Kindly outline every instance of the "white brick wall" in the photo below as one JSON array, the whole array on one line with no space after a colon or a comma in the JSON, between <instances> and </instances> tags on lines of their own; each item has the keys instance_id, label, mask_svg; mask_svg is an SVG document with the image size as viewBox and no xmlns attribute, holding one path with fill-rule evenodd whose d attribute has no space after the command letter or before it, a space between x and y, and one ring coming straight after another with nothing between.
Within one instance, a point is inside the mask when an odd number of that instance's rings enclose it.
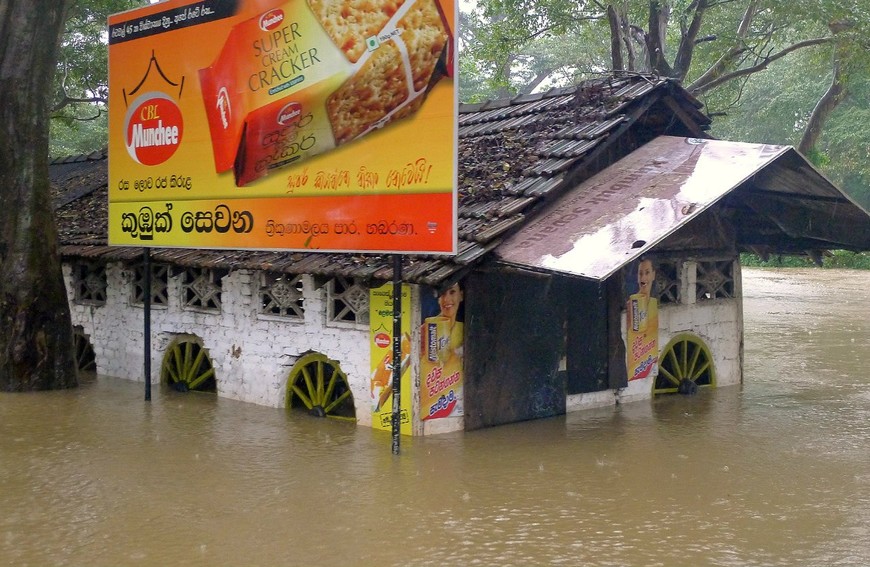
<instances>
[{"instance_id":1,"label":"white brick wall","mask_svg":"<svg viewBox=\"0 0 870 567\"><path fill-rule=\"evenodd\" d=\"M169 278L169 307L153 306L151 314L151 382L159 384L161 365L165 351L179 335L194 335L200 338L215 367L218 392L220 396L271 407L284 407L288 373L300 356L308 351L317 351L338 362L349 380L360 425L371 426L369 379L370 369L369 330L347 324L326 324L326 289L314 289L312 278L304 277L305 320L294 320L258 314L259 274L240 269L224 277L221 313L185 310L181 308L181 285L178 277ZM65 264L63 268L74 325L80 325L89 337L95 353L98 373L143 382L143 308L131 303L132 273L115 262L107 267L107 300L104 306L81 305L73 301L72 267ZM677 333L690 332L700 337L711 348L718 386L741 383L742 377L742 311L739 272L736 268L735 276L738 299L723 299L683 305L664 305L659 309L659 344L662 349ZM652 389L652 378L630 382L626 389L568 396L568 411L650 398ZM432 434L463 429L462 418L421 423L415 415L414 434ZM419 345L419 309L412 307L412 345ZM413 370L415 408L419 406L419 368L415 363ZM412 305L419 305L419 290L415 287L412 293Z\"/></svg>"},{"instance_id":2,"label":"white brick wall","mask_svg":"<svg viewBox=\"0 0 870 567\"><path fill-rule=\"evenodd\" d=\"M178 278L170 278L168 293L170 298L169 307L154 306L151 311L151 382L157 384L160 380L160 370L164 352L178 335L194 335L200 338L215 368L219 396L272 407L283 407L287 380L290 370L300 355L309 350L315 350L337 361L349 378L360 425L370 425L368 380L369 356L368 330L349 327L338 328L325 326L325 290L314 290L311 278L305 279L305 320L301 321L257 315L259 279L255 273L239 269L223 279L222 308L220 314L181 309L181 286ZM133 380L144 381L143 341L143 308L131 302L131 273L119 264L110 264L107 268L108 287L106 304L102 306L81 305L73 301L72 268L64 264L64 272L74 325L81 325L90 339L95 352L98 373Z\"/></svg>"}]
</instances>

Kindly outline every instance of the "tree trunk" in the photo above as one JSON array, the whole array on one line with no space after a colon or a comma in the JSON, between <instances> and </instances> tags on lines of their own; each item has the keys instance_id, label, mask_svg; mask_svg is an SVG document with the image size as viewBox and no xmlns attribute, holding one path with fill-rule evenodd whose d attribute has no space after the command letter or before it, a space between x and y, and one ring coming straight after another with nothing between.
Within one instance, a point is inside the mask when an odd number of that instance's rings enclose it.
<instances>
[{"instance_id":1,"label":"tree trunk","mask_svg":"<svg viewBox=\"0 0 870 567\"><path fill-rule=\"evenodd\" d=\"M691 3L687 16L691 13L691 21L688 26L681 26L681 40L674 60L673 71L673 77L677 79L682 83L687 75L690 69L699 32L700 31L707 6L707 0L698 0Z\"/></svg>"},{"instance_id":2,"label":"tree trunk","mask_svg":"<svg viewBox=\"0 0 870 567\"><path fill-rule=\"evenodd\" d=\"M827 90L817 103L811 114L797 150L804 155L808 156L817 143L824 125L829 117L846 96L841 59L846 57L843 45L834 44L832 52L832 81ZM834 35L852 26L837 22L828 25Z\"/></svg>"},{"instance_id":3,"label":"tree trunk","mask_svg":"<svg viewBox=\"0 0 870 567\"><path fill-rule=\"evenodd\" d=\"M652 0L649 3L649 12L647 46L649 57L649 66L651 70L664 77L673 77L673 71L667 60L666 47L666 33L670 16L670 8L667 2Z\"/></svg>"},{"instance_id":4,"label":"tree trunk","mask_svg":"<svg viewBox=\"0 0 870 567\"><path fill-rule=\"evenodd\" d=\"M621 48L623 43L622 26L622 21L613 5L609 4L607 7L607 16L610 28L611 58L611 66L614 71L620 71L625 70L625 66L623 60Z\"/></svg>"},{"instance_id":5,"label":"tree trunk","mask_svg":"<svg viewBox=\"0 0 870 567\"><path fill-rule=\"evenodd\" d=\"M71 321L58 253L48 177L48 110L59 39L69 0L0 0L0 330L0 391L26 391L64 388L77 386L77 370L74 360Z\"/></svg>"}]
</instances>

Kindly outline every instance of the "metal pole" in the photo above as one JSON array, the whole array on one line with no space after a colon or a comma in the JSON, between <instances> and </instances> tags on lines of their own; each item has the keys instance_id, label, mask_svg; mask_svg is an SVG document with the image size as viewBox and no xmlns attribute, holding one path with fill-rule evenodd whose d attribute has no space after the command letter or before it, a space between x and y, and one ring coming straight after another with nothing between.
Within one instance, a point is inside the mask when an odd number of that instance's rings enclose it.
<instances>
[{"instance_id":1,"label":"metal pole","mask_svg":"<svg viewBox=\"0 0 870 567\"><path fill-rule=\"evenodd\" d=\"M401 321L402 277L402 254L393 254L393 332L392 343L393 349L392 368L393 403L392 408L392 453L397 456L400 451L401 401L401 381L402 365L401 338L402 330Z\"/></svg>"},{"instance_id":2,"label":"metal pole","mask_svg":"<svg viewBox=\"0 0 870 567\"><path fill-rule=\"evenodd\" d=\"M145 401L151 401L151 327L150 311L151 305L151 273L150 250L146 246L143 253L143 294L144 338L144 368L145 390Z\"/></svg>"}]
</instances>

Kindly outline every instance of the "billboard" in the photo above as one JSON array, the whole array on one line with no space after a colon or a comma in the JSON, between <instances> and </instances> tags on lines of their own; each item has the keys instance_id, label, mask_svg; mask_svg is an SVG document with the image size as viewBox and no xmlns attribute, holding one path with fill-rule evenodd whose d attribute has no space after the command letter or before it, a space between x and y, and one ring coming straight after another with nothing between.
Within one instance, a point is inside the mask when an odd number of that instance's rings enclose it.
<instances>
[{"instance_id":1,"label":"billboard","mask_svg":"<svg viewBox=\"0 0 870 567\"><path fill-rule=\"evenodd\" d=\"M455 6L452 0L170 0L109 17L109 244L133 246L455 254L456 250L456 183Z\"/></svg>"}]
</instances>

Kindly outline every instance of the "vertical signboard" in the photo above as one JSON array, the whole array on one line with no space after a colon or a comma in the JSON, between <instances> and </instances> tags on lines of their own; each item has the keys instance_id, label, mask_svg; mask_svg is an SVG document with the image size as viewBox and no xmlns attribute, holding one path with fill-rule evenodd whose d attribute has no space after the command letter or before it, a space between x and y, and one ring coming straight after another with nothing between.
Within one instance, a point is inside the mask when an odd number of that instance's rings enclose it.
<instances>
[{"instance_id":1,"label":"vertical signboard","mask_svg":"<svg viewBox=\"0 0 870 567\"><path fill-rule=\"evenodd\" d=\"M455 10L453 0L170 0L109 17L110 112L109 117L109 244L118 245L413 253L456 253L456 107L454 62Z\"/></svg>"},{"instance_id":2,"label":"vertical signboard","mask_svg":"<svg viewBox=\"0 0 870 567\"><path fill-rule=\"evenodd\" d=\"M393 283L388 283L370 290L370 331L371 367L370 388L373 428L387 431L391 431L393 379L392 351L393 341ZM402 327L401 346L401 390L400 430L403 435L412 435L411 415L412 401L410 361L411 352L410 331L410 287L403 284L401 298Z\"/></svg>"},{"instance_id":3,"label":"vertical signboard","mask_svg":"<svg viewBox=\"0 0 870 567\"><path fill-rule=\"evenodd\" d=\"M422 342L420 367L421 377L421 420L433 419L463 415L464 314L464 291L460 283L456 283L439 292L432 289L421 302L423 311L422 316L423 322L421 332Z\"/></svg>"},{"instance_id":4,"label":"vertical signboard","mask_svg":"<svg viewBox=\"0 0 870 567\"><path fill-rule=\"evenodd\" d=\"M658 302L653 291L656 275L654 263L650 258L641 257L638 261L630 265L627 271L625 280L633 285L626 306L626 332L628 381L658 376Z\"/></svg>"}]
</instances>

